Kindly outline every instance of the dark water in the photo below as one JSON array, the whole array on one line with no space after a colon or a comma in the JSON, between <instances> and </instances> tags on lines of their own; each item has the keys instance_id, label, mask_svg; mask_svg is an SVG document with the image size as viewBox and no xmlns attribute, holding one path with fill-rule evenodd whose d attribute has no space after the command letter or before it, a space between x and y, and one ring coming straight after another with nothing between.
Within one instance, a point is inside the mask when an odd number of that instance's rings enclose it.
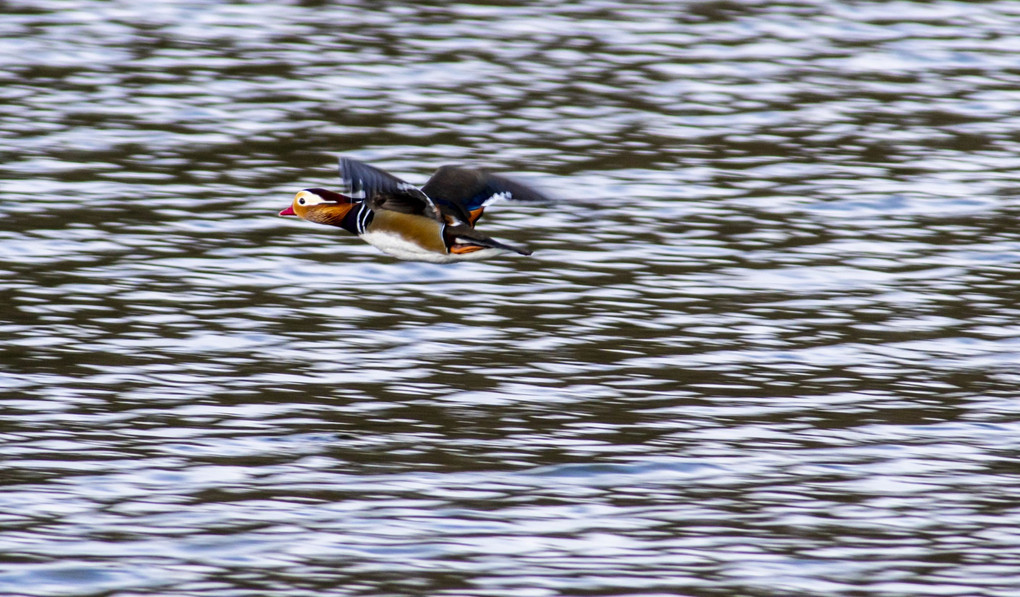
<instances>
[{"instance_id":1,"label":"dark water","mask_svg":"<svg viewBox=\"0 0 1020 597\"><path fill-rule=\"evenodd\" d=\"M1020 5L1015 2L667 2L381 3L51 2L3 2L0 54L0 594L54 596L589 595L1016 595L1020 584L1020 60ZM534 249L534 256L444 266L394 261L341 231L275 217L300 187L335 185L333 165L342 152L420 182L441 163L476 163L519 174L563 200L554 208L502 205L487 212L483 230Z\"/></svg>"}]
</instances>

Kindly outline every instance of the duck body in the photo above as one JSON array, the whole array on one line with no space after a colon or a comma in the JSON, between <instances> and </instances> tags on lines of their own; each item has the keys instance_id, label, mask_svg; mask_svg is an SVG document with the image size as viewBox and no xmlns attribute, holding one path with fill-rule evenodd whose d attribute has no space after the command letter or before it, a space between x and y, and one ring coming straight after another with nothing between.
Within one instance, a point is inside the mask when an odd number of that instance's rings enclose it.
<instances>
[{"instance_id":1,"label":"duck body","mask_svg":"<svg viewBox=\"0 0 1020 597\"><path fill-rule=\"evenodd\" d=\"M305 189L296 194L291 206L281 211L280 215L293 215L312 222L341 227L384 252L399 259L440 263L483 259L507 252L530 255L530 250L497 241L475 230L475 223L489 204L498 199L515 199L527 201L546 201L546 197L519 182L481 169L452 166L442 166L421 189L379 169L349 158L341 157L339 167L342 189L338 192L319 188Z\"/></svg>"}]
</instances>

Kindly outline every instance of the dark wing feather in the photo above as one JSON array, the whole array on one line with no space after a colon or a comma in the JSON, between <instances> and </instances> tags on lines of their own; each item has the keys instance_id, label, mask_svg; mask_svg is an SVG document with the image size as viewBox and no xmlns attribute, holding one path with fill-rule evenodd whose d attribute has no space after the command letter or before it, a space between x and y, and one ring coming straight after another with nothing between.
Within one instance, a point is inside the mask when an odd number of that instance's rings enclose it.
<instances>
[{"instance_id":1,"label":"dark wing feather","mask_svg":"<svg viewBox=\"0 0 1020 597\"><path fill-rule=\"evenodd\" d=\"M443 212L449 214L466 223L473 225L481 215L486 205L497 199L510 199L522 201L539 201L546 202L550 199L537 191L519 182L501 175L491 173L483 169L447 165L438 169L422 188L423 192L435 202Z\"/></svg>"},{"instance_id":2,"label":"dark wing feather","mask_svg":"<svg viewBox=\"0 0 1020 597\"><path fill-rule=\"evenodd\" d=\"M452 226L446 226L443 231L445 241L450 251L454 253L461 252L469 252L485 248L493 248L515 252L522 255L529 255L533 254L529 249L501 242L480 233L469 225L463 224Z\"/></svg>"},{"instance_id":3,"label":"dark wing feather","mask_svg":"<svg viewBox=\"0 0 1020 597\"><path fill-rule=\"evenodd\" d=\"M341 191L356 201L368 201L369 207L373 210L385 209L409 214L420 215L440 221L442 217L439 210L428 196L416 187L382 170L347 157L340 157L338 168L342 186Z\"/></svg>"}]
</instances>

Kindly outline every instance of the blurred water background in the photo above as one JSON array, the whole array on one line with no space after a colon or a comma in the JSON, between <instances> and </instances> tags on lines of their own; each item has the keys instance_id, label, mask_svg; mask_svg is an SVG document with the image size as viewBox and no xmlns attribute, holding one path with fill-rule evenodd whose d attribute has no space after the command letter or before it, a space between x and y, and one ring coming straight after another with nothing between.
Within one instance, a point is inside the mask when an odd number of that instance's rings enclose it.
<instances>
[{"instance_id":1,"label":"blurred water background","mask_svg":"<svg viewBox=\"0 0 1020 597\"><path fill-rule=\"evenodd\" d=\"M285 2L14 0L0 9L0 594L52 596L592 595L1016 595L1020 582L1020 228L1020 3L994 2L753 1ZM335 159L341 153L367 161L419 184L442 163L473 163L516 174L562 200L549 208L504 204L489 210L480 229L533 248L535 255L445 266L395 261L341 231L275 216L301 187L335 186Z\"/></svg>"}]
</instances>

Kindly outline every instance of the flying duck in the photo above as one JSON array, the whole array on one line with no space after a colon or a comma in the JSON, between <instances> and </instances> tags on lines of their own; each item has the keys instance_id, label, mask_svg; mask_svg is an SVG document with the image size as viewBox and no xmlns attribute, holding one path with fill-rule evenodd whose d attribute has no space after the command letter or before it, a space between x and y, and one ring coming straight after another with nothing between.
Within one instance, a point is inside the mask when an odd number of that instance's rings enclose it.
<instances>
[{"instance_id":1,"label":"flying duck","mask_svg":"<svg viewBox=\"0 0 1020 597\"><path fill-rule=\"evenodd\" d=\"M440 167L420 189L382 170L347 157L339 159L340 192L319 188L304 189L296 194L291 205L278 213L282 216L295 216L313 222L341 227L384 252L400 259L441 263L482 259L507 252L530 255L530 250L497 241L475 230L474 226L487 206L497 200L549 201L545 196L521 183L483 169L448 165Z\"/></svg>"}]
</instances>

